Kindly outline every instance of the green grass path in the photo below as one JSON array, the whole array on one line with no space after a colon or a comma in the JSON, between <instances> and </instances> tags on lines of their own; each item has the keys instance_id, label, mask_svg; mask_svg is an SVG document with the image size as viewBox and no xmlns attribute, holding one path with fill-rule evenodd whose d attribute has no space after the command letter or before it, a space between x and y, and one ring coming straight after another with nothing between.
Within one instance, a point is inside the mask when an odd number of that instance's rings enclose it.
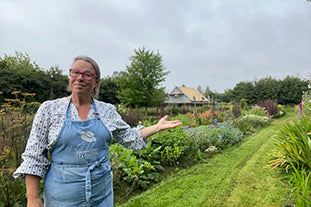
<instances>
[{"instance_id":1,"label":"green grass path","mask_svg":"<svg viewBox=\"0 0 311 207\"><path fill-rule=\"evenodd\" d=\"M288 184L281 181L281 175L269 165L271 155L275 150L273 135L278 132L281 126L293 118L293 114L289 114L279 119L274 120L270 126L262 130L257 134L247 138L242 144L223 153L216 154L213 158L209 159L202 163L188 169L184 170L160 183L151 189L133 198L127 203L121 206L150 207L181 207L226 206L285 206L289 204L289 188Z\"/></svg>"}]
</instances>

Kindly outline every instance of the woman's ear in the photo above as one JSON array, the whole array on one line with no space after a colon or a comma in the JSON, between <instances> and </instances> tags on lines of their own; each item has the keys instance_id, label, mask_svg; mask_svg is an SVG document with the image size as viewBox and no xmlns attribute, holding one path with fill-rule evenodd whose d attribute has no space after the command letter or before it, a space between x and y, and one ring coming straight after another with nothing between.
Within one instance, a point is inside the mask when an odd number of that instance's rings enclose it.
<instances>
[{"instance_id":1,"label":"woman's ear","mask_svg":"<svg viewBox=\"0 0 311 207\"><path fill-rule=\"evenodd\" d=\"M96 81L96 86L97 88L98 84L100 84L100 79L99 79L97 80Z\"/></svg>"}]
</instances>

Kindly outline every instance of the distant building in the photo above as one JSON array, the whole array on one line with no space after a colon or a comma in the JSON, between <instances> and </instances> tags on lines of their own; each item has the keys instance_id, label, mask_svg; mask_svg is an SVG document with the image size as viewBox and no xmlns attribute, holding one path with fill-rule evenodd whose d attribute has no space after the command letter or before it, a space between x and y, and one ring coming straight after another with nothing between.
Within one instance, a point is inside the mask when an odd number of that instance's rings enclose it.
<instances>
[{"instance_id":1,"label":"distant building","mask_svg":"<svg viewBox=\"0 0 311 207\"><path fill-rule=\"evenodd\" d=\"M167 103L172 104L177 104L181 105L181 104L185 105L200 104L206 104L208 103L208 99L205 97L199 92L196 89L187 87L176 87L170 92Z\"/></svg>"}]
</instances>

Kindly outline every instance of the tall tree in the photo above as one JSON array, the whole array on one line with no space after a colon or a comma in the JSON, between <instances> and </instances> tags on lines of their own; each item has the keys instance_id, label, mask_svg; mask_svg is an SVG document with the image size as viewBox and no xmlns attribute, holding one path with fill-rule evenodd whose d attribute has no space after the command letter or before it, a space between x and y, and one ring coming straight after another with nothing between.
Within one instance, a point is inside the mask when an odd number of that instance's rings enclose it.
<instances>
[{"instance_id":1,"label":"tall tree","mask_svg":"<svg viewBox=\"0 0 311 207\"><path fill-rule=\"evenodd\" d=\"M141 107L145 107L147 113L147 107L155 106L164 101L166 97L164 87L160 87L160 84L165 80L165 76L170 72L165 72L165 68L162 63L162 58L159 52L155 53L153 51L147 50L146 51L145 47L134 50L135 56L130 57L131 63L129 66L126 66L126 71L116 78L117 83L120 90L117 97L119 98L121 102L132 105Z\"/></svg>"},{"instance_id":2,"label":"tall tree","mask_svg":"<svg viewBox=\"0 0 311 207\"><path fill-rule=\"evenodd\" d=\"M254 85L252 82L238 82L240 83L236 84L232 91L232 95L233 99L235 102L239 103L241 99L243 99L245 100L247 104L252 104L255 102Z\"/></svg>"},{"instance_id":3,"label":"tall tree","mask_svg":"<svg viewBox=\"0 0 311 207\"><path fill-rule=\"evenodd\" d=\"M27 54L23 54L20 52L16 52L14 56L4 55L4 58L0 58L1 64L0 68L1 76L0 87L3 92L3 97L11 97L11 92L16 91L26 92L33 93L37 93L36 97L39 102L42 102L49 92L47 83L48 81L44 71L43 72L35 62L31 62L30 58Z\"/></svg>"},{"instance_id":4,"label":"tall tree","mask_svg":"<svg viewBox=\"0 0 311 207\"><path fill-rule=\"evenodd\" d=\"M50 97L48 98L52 99L59 98L68 95L68 91L66 89L68 85L69 81L67 76L62 74L62 70L60 70L58 66L53 66L55 67L50 67L50 68L46 73L49 79L50 93Z\"/></svg>"},{"instance_id":5,"label":"tall tree","mask_svg":"<svg viewBox=\"0 0 311 207\"><path fill-rule=\"evenodd\" d=\"M211 90L209 86L206 86L205 90L203 94L206 98L211 98L215 97L215 95L213 91Z\"/></svg>"},{"instance_id":6,"label":"tall tree","mask_svg":"<svg viewBox=\"0 0 311 207\"><path fill-rule=\"evenodd\" d=\"M41 102L50 99L51 92L51 88L53 88L54 98L60 97L66 95L66 87L68 83L68 77L63 75L61 70L57 67L53 67L46 72L39 67L36 63L31 61L29 56L20 52L16 52L14 56L10 56L5 54L3 59L0 56L0 71L1 75L0 82L0 89L3 93L2 97L12 98L11 92L18 91L32 93L36 93L35 100ZM4 99L0 99L1 103Z\"/></svg>"},{"instance_id":7,"label":"tall tree","mask_svg":"<svg viewBox=\"0 0 311 207\"><path fill-rule=\"evenodd\" d=\"M202 94L203 94L202 87L200 85L197 87L197 91Z\"/></svg>"},{"instance_id":8,"label":"tall tree","mask_svg":"<svg viewBox=\"0 0 311 207\"><path fill-rule=\"evenodd\" d=\"M259 80L254 83L255 87L254 89L256 96L257 101L260 101L270 99L275 100L273 99L278 99L278 95L280 90L280 81L276 80L270 76Z\"/></svg>"},{"instance_id":9,"label":"tall tree","mask_svg":"<svg viewBox=\"0 0 311 207\"><path fill-rule=\"evenodd\" d=\"M278 102L281 104L291 103L298 104L301 100L303 92L304 91L308 91L308 86L309 80L301 80L300 78L292 76L287 76L284 80L280 82L280 88Z\"/></svg>"},{"instance_id":10,"label":"tall tree","mask_svg":"<svg viewBox=\"0 0 311 207\"><path fill-rule=\"evenodd\" d=\"M115 72L114 73L112 76L108 76L102 79L101 79L100 83L99 100L109 103L113 104L117 104L121 102L120 101L117 97L117 96L119 89L115 80L115 78L119 76L119 73Z\"/></svg>"}]
</instances>

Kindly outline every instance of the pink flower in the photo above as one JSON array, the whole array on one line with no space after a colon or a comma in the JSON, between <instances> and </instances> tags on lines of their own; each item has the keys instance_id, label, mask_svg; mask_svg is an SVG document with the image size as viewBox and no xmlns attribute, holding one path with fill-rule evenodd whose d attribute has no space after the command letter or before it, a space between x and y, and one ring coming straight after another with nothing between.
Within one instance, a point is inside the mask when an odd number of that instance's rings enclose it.
<instances>
[{"instance_id":1,"label":"pink flower","mask_svg":"<svg viewBox=\"0 0 311 207\"><path fill-rule=\"evenodd\" d=\"M300 111L302 111L302 103L300 103L298 104Z\"/></svg>"}]
</instances>

